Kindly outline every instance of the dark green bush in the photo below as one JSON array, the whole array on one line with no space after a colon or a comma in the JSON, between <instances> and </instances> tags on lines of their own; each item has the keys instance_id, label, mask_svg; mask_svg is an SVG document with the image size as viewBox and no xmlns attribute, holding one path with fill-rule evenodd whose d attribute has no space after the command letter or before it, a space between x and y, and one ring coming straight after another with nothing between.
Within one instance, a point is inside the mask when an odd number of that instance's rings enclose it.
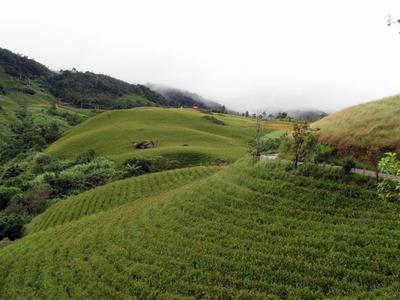
<instances>
[{"instance_id":1,"label":"dark green bush","mask_svg":"<svg viewBox=\"0 0 400 300\"><path fill-rule=\"evenodd\" d=\"M96 154L95 150L91 149L89 149L79 155L76 159L75 162L77 164L82 164L90 162L95 158Z\"/></svg>"},{"instance_id":2,"label":"dark green bush","mask_svg":"<svg viewBox=\"0 0 400 300\"><path fill-rule=\"evenodd\" d=\"M345 173L346 174L350 174L352 169L356 166L356 161L354 157L352 156L346 156L342 161L343 170Z\"/></svg>"},{"instance_id":3,"label":"dark green bush","mask_svg":"<svg viewBox=\"0 0 400 300\"><path fill-rule=\"evenodd\" d=\"M23 232L24 225L26 222L26 217L21 215L15 214L10 214L0 213L0 239L9 238L7 239L14 240L22 236Z\"/></svg>"},{"instance_id":4,"label":"dark green bush","mask_svg":"<svg viewBox=\"0 0 400 300\"><path fill-rule=\"evenodd\" d=\"M15 195L20 194L23 192L18 188L14 187L0 186L0 210L2 210L6 208L9 204L10 201Z\"/></svg>"}]
</instances>

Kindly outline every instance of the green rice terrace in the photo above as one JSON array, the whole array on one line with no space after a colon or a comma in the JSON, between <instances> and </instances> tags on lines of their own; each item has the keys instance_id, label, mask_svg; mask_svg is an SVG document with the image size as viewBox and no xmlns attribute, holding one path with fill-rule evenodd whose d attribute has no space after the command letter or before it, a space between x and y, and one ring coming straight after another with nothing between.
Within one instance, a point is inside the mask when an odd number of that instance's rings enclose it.
<instances>
[{"instance_id":1,"label":"green rice terrace","mask_svg":"<svg viewBox=\"0 0 400 300\"><path fill-rule=\"evenodd\" d=\"M121 162L133 156L162 156L168 159L179 160L184 165L195 165L217 161L226 161L231 162L243 156L248 149L248 143L254 132L254 120L223 114L215 114L212 120L208 119L206 114L192 109L154 108L135 108L127 110L110 111L102 113L75 127L46 150L49 155L61 158L71 158L88 149L93 149L100 155L106 156L117 162ZM155 143L155 147L150 149L135 149L134 143L149 140ZM216 124L211 121L214 119L220 120L224 124Z\"/></svg>"},{"instance_id":2,"label":"green rice terrace","mask_svg":"<svg viewBox=\"0 0 400 300\"><path fill-rule=\"evenodd\" d=\"M247 299L318 299L322 298L335 299L397 299L400 291L400 252L399 203L378 202L373 179L354 175L345 175L339 170L309 165L300 166L298 170L293 170L288 163L263 161L253 165L246 158L226 167L196 167L147 175L115 182L63 200L55 204L32 221L25 236L0 250L0 294L2 299L135 299L176 299L180 298ZM66 145L74 142L70 134L60 142ZM61 154L59 147L52 147L51 152ZM127 123L131 112L117 112L126 115ZM107 120L107 113L95 121ZM113 151L117 157L121 155L116 147ZM77 127L78 141L82 127Z\"/></svg>"}]
</instances>

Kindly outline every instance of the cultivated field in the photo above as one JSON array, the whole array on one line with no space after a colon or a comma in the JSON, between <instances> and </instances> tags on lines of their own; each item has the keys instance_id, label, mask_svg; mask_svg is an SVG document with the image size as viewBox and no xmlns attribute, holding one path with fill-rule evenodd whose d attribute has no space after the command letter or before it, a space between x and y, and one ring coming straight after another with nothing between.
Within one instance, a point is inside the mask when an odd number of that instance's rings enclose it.
<instances>
[{"instance_id":1,"label":"cultivated field","mask_svg":"<svg viewBox=\"0 0 400 300\"><path fill-rule=\"evenodd\" d=\"M106 156L116 161L121 162L133 156L162 156L180 161L184 165L195 165L217 161L233 161L244 155L248 148L248 141L252 138L254 129L254 122L250 119L227 115L214 115L226 125L218 125L205 118L205 114L195 110L189 109L143 108L134 108L134 109L105 112L77 126L55 143L48 148L47 153L56 157L71 158L88 149L93 149L100 155ZM156 143L156 147L152 149L140 150L134 148L133 144L144 140L150 140Z\"/></svg>"},{"instance_id":2,"label":"cultivated field","mask_svg":"<svg viewBox=\"0 0 400 300\"><path fill-rule=\"evenodd\" d=\"M97 194L98 189L66 200L54 206L53 213L45 214L32 223L31 234L0 250L0 294L3 299L36 298L60 299L67 298L82 299L87 298L112 299L143 298L162 299L171 298L270 299L287 298L374 298L395 299L399 291L400 266L398 262L400 234L398 219L400 205L377 201L372 179L355 176L345 177L339 170L321 169L304 165L297 172L289 169L287 164L282 162L261 162L253 167L246 159L206 176L216 169L191 169L169 172L166 177L175 175L183 185L168 183L154 194L150 191L161 183L155 177L164 175L156 174L110 184L109 196ZM134 193L129 189L129 180L142 180L142 186L148 179L149 191ZM73 217L63 217L56 210L62 210Z\"/></svg>"}]
</instances>

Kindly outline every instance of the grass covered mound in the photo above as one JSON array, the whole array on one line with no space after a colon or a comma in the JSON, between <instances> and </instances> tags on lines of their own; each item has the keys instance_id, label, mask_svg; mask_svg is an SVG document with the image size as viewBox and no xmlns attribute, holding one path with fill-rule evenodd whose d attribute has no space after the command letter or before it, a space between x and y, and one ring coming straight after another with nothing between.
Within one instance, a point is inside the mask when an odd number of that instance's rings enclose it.
<instances>
[{"instance_id":1,"label":"grass covered mound","mask_svg":"<svg viewBox=\"0 0 400 300\"><path fill-rule=\"evenodd\" d=\"M183 166L200 164L215 161L233 161L247 152L248 142L252 137L254 129L254 121L249 119L227 115L223 119L225 126L217 125L203 118L204 114L192 109L135 108L128 110L105 112L77 126L62 138L48 148L47 152L57 157L70 158L87 149L94 149L99 155L106 156L118 162L122 162L127 159L134 156L161 156L171 159L175 159L181 162ZM134 143L150 140L156 143L154 148L145 150L135 149Z\"/></svg>"},{"instance_id":2,"label":"grass covered mound","mask_svg":"<svg viewBox=\"0 0 400 300\"><path fill-rule=\"evenodd\" d=\"M400 141L398 137L400 136L400 96L393 96L377 101L367 103L351 107L330 115L316 122L311 126L314 128L319 128L319 139L323 142L344 151L353 149L357 150L366 148L370 146L375 146L384 149L390 149L400 151Z\"/></svg>"},{"instance_id":3,"label":"grass covered mound","mask_svg":"<svg viewBox=\"0 0 400 300\"><path fill-rule=\"evenodd\" d=\"M339 170L321 169L304 165L299 171L290 170L286 164L278 162L262 162L254 166L245 161L241 161L208 177L197 179L179 187L130 201L123 201L116 207L29 235L0 250L0 291L3 298L71 298L75 299L92 298L120 299L133 298L222 298L226 299L305 298L397 298L399 290L400 266L398 262L400 234L398 223L399 204L381 203L377 200L372 179L353 176L345 177ZM72 206L63 211L67 215L80 210ZM121 197L112 193L108 201ZM90 208L94 201L87 202Z\"/></svg>"}]
</instances>

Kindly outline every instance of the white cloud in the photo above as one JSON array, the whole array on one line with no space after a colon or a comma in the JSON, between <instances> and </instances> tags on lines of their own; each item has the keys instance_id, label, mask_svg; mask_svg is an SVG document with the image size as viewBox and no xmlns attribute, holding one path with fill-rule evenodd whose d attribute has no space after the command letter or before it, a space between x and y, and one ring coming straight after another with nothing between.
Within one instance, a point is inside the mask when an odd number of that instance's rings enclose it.
<instances>
[{"instance_id":1,"label":"white cloud","mask_svg":"<svg viewBox=\"0 0 400 300\"><path fill-rule=\"evenodd\" d=\"M21 0L2 3L2 17L0 21L0 46L26 54L55 69L75 68L104 73L132 82L155 82L183 88L222 102L236 109L251 109L274 106L298 108L307 107L331 110L400 92L400 86L397 73L400 67L400 34L385 25L385 16L390 13L400 17L400 1L351 0L321 1L273 1L259 0L235 1L215 0L190 1L186 0L110 1L57 1L43 0L35 1Z\"/></svg>"}]
</instances>

